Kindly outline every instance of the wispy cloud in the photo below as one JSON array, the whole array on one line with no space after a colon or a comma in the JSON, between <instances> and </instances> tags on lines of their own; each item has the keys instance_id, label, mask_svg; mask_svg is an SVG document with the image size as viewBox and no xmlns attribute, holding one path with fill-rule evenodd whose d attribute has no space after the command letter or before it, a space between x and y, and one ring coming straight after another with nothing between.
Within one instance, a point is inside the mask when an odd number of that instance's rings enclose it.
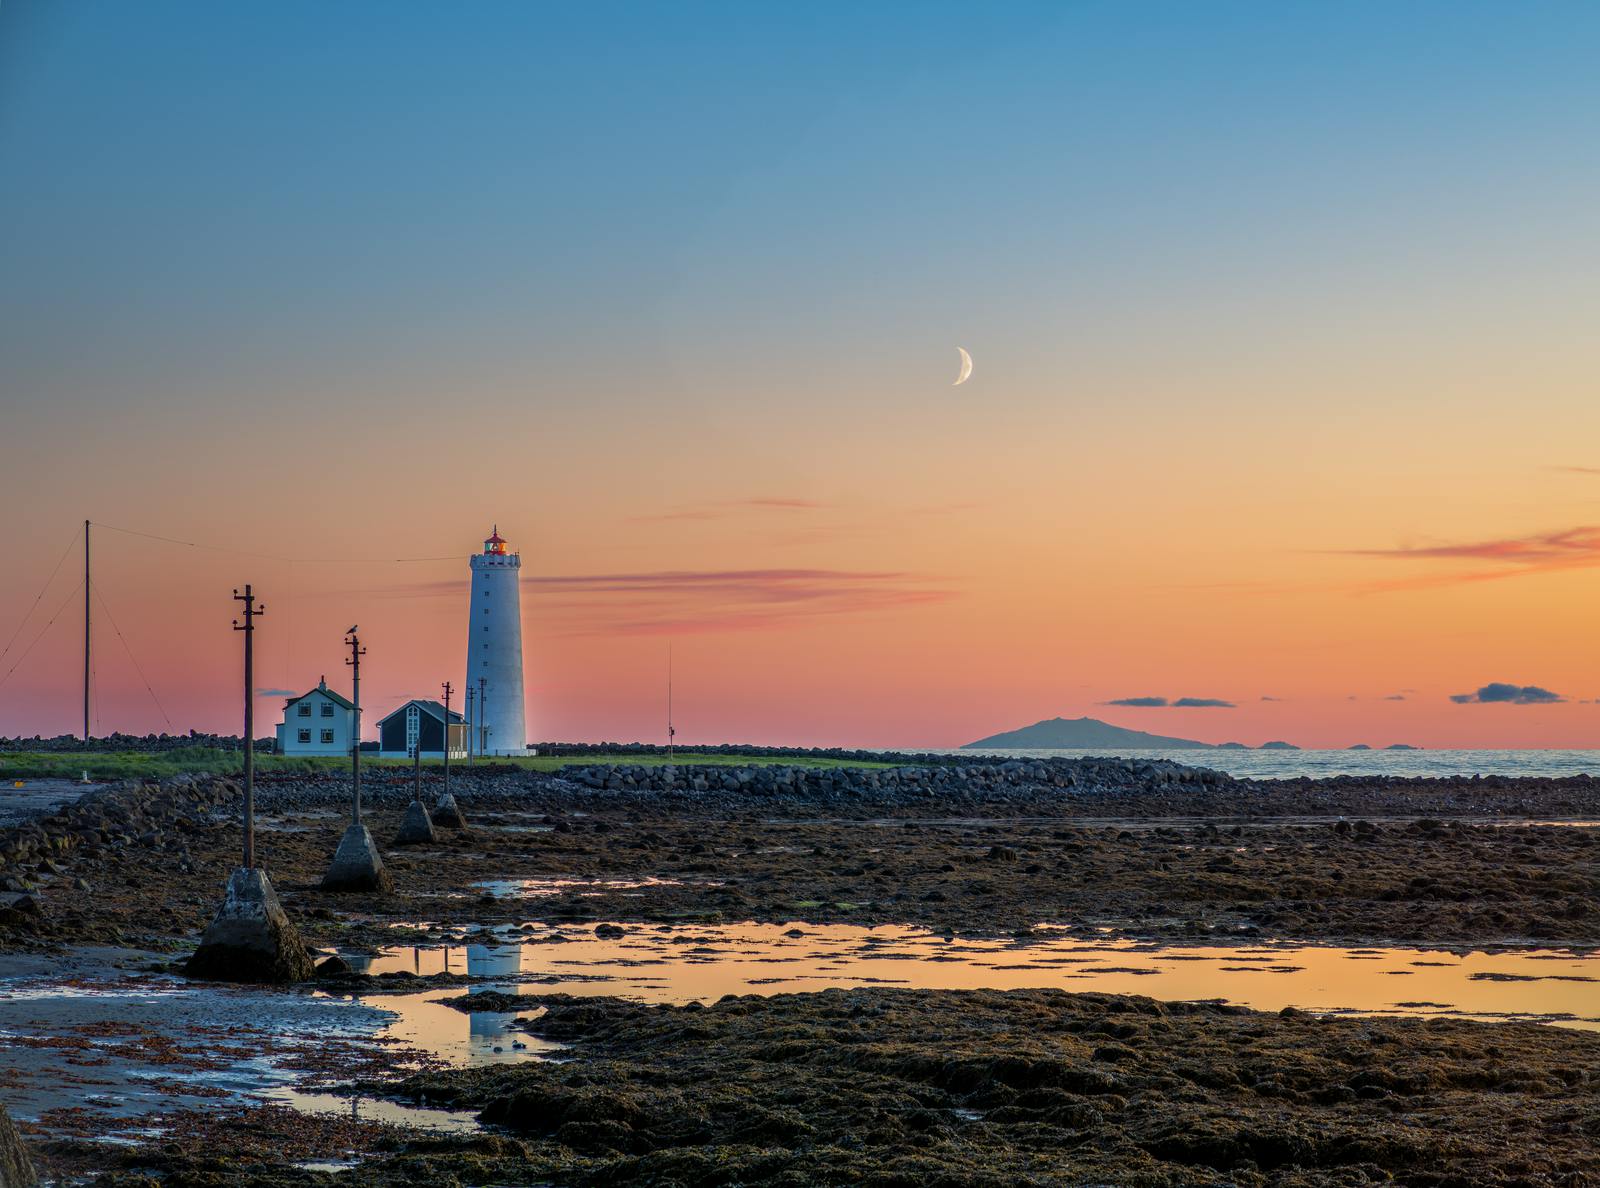
<instances>
[{"instance_id":1,"label":"wispy cloud","mask_svg":"<svg viewBox=\"0 0 1600 1188\"><path fill-rule=\"evenodd\" d=\"M813 568L777 568L769 569L677 570L569 575L522 575L526 595L538 600L536 613L564 634L677 634L781 629L811 618L891 610L947 601L957 594L934 576L903 571L874 571ZM462 597L466 585L459 580L409 584L370 593L399 597Z\"/></svg>"},{"instance_id":2,"label":"wispy cloud","mask_svg":"<svg viewBox=\"0 0 1600 1188\"><path fill-rule=\"evenodd\" d=\"M712 502L655 513L637 515L629 518L636 522L703 521L718 520L749 512L798 512L819 511L831 508L831 504L806 498L773 496L756 496L747 498Z\"/></svg>"},{"instance_id":3,"label":"wispy cloud","mask_svg":"<svg viewBox=\"0 0 1600 1188\"><path fill-rule=\"evenodd\" d=\"M1539 573L1600 566L1600 527L1584 525L1555 531L1471 542L1408 546L1386 549L1348 550L1348 555L1405 561L1429 561L1436 560L1493 562L1496 568L1463 570L1380 583L1372 589L1403 589L1488 581Z\"/></svg>"},{"instance_id":4,"label":"wispy cloud","mask_svg":"<svg viewBox=\"0 0 1600 1188\"><path fill-rule=\"evenodd\" d=\"M1223 699L1199 697L1181 697L1174 699L1157 696L1143 696L1109 700L1101 705L1140 708L1236 708L1234 703Z\"/></svg>"},{"instance_id":5,"label":"wispy cloud","mask_svg":"<svg viewBox=\"0 0 1600 1188\"><path fill-rule=\"evenodd\" d=\"M1451 695L1450 700L1460 704L1478 703L1483 704L1512 704L1521 705L1558 703L1566 701L1565 697L1542 687L1530 685L1523 686L1502 682L1492 682L1471 693Z\"/></svg>"},{"instance_id":6,"label":"wispy cloud","mask_svg":"<svg viewBox=\"0 0 1600 1188\"><path fill-rule=\"evenodd\" d=\"M287 689L265 688L257 688L256 693L257 698L266 697L294 697L298 695L297 690Z\"/></svg>"},{"instance_id":7,"label":"wispy cloud","mask_svg":"<svg viewBox=\"0 0 1600 1188\"><path fill-rule=\"evenodd\" d=\"M1569 465L1556 465L1545 468L1554 471L1594 476L1600 476L1600 467Z\"/></svg>"}]
</instances>

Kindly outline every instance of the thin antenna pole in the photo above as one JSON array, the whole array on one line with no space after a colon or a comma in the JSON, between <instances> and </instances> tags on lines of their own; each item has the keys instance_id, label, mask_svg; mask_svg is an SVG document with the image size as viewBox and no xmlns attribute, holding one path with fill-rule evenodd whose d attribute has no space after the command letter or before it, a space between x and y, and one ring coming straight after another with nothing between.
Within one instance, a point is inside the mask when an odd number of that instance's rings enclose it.
<instances>
[{"instance_id":1,"label":"thin antenna pole","mask_svg":"<svg viewBox=\"0 0 1600 1188\"><path fill-rule=\"evenodd\" d=\"M669 641L669 660L667 702L668 750L669 765L673 762L674 750L675 728L673 722L673 652L672 645Z\"/></svg>"},{"instance_id":2,"label":"thin antenna pole","mask_svg":"<svg viewBox=\"0 0 1600 1188\"><path fill-rule=\"evenodd\" d=\"M264 607L256 606L251 585L247 583L242 596L236 588L233 593L234 600L244 604L244 623L233 620L233 630L244 632L244 831L244 868L254 869L254 818L253 813L254 767L253 720L253 647L254 619L264 614Z\"/></svg>"},{"instance_id":3,"label":"thin antenna pole","mask_svg":"<svg viewBox=\"0 0 1600 1188\"><path fill-rule=\"evenodd\" d=\"M480 754L486 754L488 729L486 718L486 678L481 676L478 680L478 748Z\"/></svg>"},{"instance_id":4,"label":"thin antenna pole","mask_svg":"<svg viewBox=\"0 0 1600 1188\"><path fill-rule=\"evenodd\" d=\"M357 633L352 629L345 642L350 648L352 656L344 662L352 668L353 691L352 738L351 742L352 764L352 825L358 825L362 822L361 805L360 751L361 733L360 682L360 657L366 654L367 649L361 645Z\"/></svg>"},{"instance_id":5,"label":"thin antenna pole","mask_svg":"<svg viewBox=\"0 0 1600 1188\"><path fill-rule=\"evenodd\" d=\"M87 518L84 522L84 604L83 737L86 745L90 739L91 633L90 529L90 522Z\"/></svg>"},{"instance_id":6,"label":"thin antenna pole","mask_svg":"<svg viewBox=\"0 0 1600 1188\"><path fill-rule=\"evenodd\" d=\"M451 682L445 681L442 686L444 698L443 745L443 795L449 796L450 748L450 701L452 690Z\"/></svg>"},{"instance_id":7,"label":"thin antenna pole","mask_svg":"<svg viewBox=\"0 0 1600 1188\"><path fill-rule=\"evenodd\" d=\"M468 730L467 760L469 768L473 766L474 748L472 735L474 726L474 711L475 690L469 686L466 692L467 710L466 718Z\"/></svg>"}]
</instances>

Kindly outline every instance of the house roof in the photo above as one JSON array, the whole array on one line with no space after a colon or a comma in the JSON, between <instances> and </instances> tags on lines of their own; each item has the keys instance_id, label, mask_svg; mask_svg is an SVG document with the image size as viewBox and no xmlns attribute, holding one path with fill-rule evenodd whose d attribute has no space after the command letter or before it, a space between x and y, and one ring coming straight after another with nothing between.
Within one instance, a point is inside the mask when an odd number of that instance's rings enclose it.
<instances>
[{"instance_id":1,"label":"house roof","mask_svg":"<svg viewBox=\"0 0 1600 1188\"><path fill-rule=\"evenodd\" d=\"M436 701L425 699L412 699L402 704L379 720L379 725L402 713L413 705L438 720L444 720L446 712L443 706ZM456 711L450 710L448 714L448 719L452 724L465 722L464 716Z\"/></svg>"},{"instance_id":2,"label":"house roof","mask_svg":"<svg viewBox=\"0 0 1600 1188\"><path fill-rule=\"evenodd\" d=\"M287 700L284 707L286 709L314 693L321 693L337 704L348 710L354 710L355 706L352 702L324 685L319 686L298 697Z\"/></svg>"}]
</instances>

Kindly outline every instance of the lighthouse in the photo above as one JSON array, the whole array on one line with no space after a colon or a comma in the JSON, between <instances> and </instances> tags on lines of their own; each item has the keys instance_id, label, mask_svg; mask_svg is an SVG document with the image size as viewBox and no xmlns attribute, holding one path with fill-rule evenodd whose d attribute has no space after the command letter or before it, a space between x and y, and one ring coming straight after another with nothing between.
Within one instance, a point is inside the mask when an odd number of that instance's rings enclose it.
<instances>
[{"instance_id":1,"label":"lighthouse","mask_svg":"<svg viewBox=\"0 0 1600 1188\"><path fill-rule=\"evenodd\" d=\"M471 586L466 674L467 689L477 691L474 719L471 725L473 750L484 755L526 755L519 573L520 558L499 535L496 525L480 554L471 556Z\"/></svg>"}]
</instances>

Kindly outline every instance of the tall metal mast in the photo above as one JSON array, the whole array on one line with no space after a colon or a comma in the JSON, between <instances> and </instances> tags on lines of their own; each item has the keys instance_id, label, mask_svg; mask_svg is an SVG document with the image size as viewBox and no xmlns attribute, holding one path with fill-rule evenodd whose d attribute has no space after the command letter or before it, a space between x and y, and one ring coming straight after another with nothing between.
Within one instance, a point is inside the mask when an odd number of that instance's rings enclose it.
<instances>
[{"instance_id":1,"label":"tall metal mast","mask_svg":"<svg viewBox=\"0 0 1600 1188\"><path fill-rule=\"evenodd\" d=\"M87 518L84 522L84 614L83 683L83 737L86 744L90 738L91 633L90 537L90 522Z\"/></svg>"}]
</instances>

